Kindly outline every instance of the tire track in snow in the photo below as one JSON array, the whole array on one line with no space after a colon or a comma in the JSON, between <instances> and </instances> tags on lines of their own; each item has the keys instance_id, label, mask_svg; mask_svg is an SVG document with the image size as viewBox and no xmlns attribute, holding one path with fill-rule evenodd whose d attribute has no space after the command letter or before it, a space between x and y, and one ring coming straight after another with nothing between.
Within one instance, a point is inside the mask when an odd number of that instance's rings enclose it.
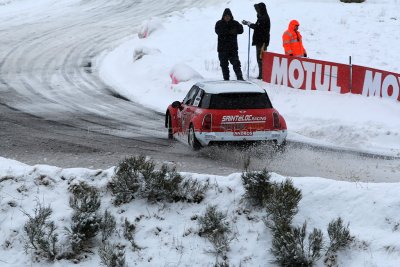
<instances>
[{"instance_id":1,"label":"tire track in snow","mask_svg":"<svg viewBox=\"0 0 400 267\"><path fill-rule=\"evenodd\" d=\"M6 55L0 68L1 72L6 74L2 81L10 89L16 92L16 96L23 97L18 101L14 98L4 102L26 112L59 120L63 117L59 110L77 115L81 112L107 118L111 121L117 121L124 125L129 124L129 114L133 114L144 119L145 123L140 123L145 127L152 125L162 126L162 119L158 114L135 103L124 103L112 96L104 94L106 85L99 80L95 73L87 73L83 67L84 60L91 59L105 49L114 45L132 31L133 27L140 25L142 21L152 16L158 16L180 8L179 1L167 1L112 1L85 1L80 8L85 12L79 14L72 24L54 21L32 26L37 31L42 31L39 35L26 39L13 46L12 50ZM76 117L70 124L80 127L84 127ZM194 5L197 1L186 1L186 4ZM153 11L149 12L149 7L154 7ZM135 122L132 126L136 127L139 125ZM6 73L10 68L12 73ZM42 73L37 72L41 69Z\"/></svg>"}]
</instances>

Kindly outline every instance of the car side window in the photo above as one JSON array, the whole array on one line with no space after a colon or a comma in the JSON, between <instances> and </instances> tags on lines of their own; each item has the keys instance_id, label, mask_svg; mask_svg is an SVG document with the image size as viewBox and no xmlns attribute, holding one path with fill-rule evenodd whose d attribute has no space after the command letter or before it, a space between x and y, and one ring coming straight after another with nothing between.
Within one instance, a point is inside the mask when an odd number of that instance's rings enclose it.
<instances>
[{"instance_id":1,"label":"car side window","mask_svg":"<svg viewBox=\"0 0 400 267\"><path fill-rule=\"evenodd\" d=\"M192 105L194 101L196 95L199 89L197 86L193 86L190 90L186 96L184 100L184 104L187 105Z\"/></svg>"},{"instance_id":2,"label":"car side window","mask_svg":"<svg viewBox=\"0 0 400 267\"><path fill-rule=\"evenodd\" d=\"M211 97L212 95L208 93L203 93L201 101L199 104L199 107L206 109L209 108L210 102Z\"/></svg>"},{"instance_id":3,"label":"car side window","mask_svg":"<svg viewBox=\"0 0 400 267\"><path fill-rule=\"evenodd\" d=\"M196 95L194 99L193 106L194 106L198 107L203 95L203 93L204 91L200 89Z\"/></svg>"}]
</instances>

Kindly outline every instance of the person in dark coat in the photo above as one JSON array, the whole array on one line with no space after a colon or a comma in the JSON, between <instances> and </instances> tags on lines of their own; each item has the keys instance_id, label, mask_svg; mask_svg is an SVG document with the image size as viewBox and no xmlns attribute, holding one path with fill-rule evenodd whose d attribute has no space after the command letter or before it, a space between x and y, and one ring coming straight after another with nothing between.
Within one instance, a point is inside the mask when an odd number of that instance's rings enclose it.
<instances>
[{"instance_id":1,"label":"person in dark coat","mask_svg":"<svg viewBox=\"0 0 400 267\"><path fill-rule=\"evenodd\" d=\"M252 41L252 45L256 47L256 54L259 71L258 79L262 79L262 52L267 50L268 45L269 47L270 35L270 19L265 4L261 2L262 3L255 4L254 6L257 13L257 20L254 24L248 21L244 20L241 23L248 26L254 30Z\"/></svg>"},{"instance_id":2,"label":"person in dark coat","mask_svg":"<svg viewBox=\"0 0 400 267\"><path fill-rule=\"evenodd\" d=\"M223 75L224 80L229 80L229 61L232 65L238 81L239 80L243 80L243 77L241 69L241 65L238 54L238 48L237 35L243 33L243 27L238 21L234 20L231 10L228 8L226 8L223 13L221 20L217 21L215 27L215 31L218 36L218 55Z\"/></svg>"}]
</instances>

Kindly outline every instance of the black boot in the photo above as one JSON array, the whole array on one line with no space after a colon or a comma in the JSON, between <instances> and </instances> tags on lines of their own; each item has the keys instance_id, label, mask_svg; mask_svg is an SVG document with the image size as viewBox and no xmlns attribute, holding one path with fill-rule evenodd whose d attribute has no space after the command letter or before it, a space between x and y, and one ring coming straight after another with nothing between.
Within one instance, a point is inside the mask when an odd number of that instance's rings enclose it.
<instances>
[{"instance_id":1,"label":"black boot","mask_svg":"<svg viewBox=\"0 0 400 267\"><path fill-rule=\"evenodd\" d=\"M242 80L243 81L244 80L243 77L241 69L239 68L240 69L236 69L235 72L237 79L238 80Z\"/></svg>"},{"instance_id":2,"label":"black boot","mask_svg":"<svg viewBox=\"0 0 400 267\"><path fill-rule=\"evenodd\" d=\"M260 69L259 72L259 74L257 78L258 79L262 80L262 69Z\"/></svg>"},{"instance_id":3,"label":"black boot","mask_svg":"<svg viewBox=\"0 0 400 267\"><path fill-rule=\"evenodd\" d=\"M259 61L258 64L259 70L259 74L257 78L258 79L262 79L262 61Z\"/></svg>"},{"instance_id":4,"label":"black boot","mask_svg":"<svg viewBox=\"0 0 400 267\"><path fill-rule=\"evenodd\" d=\"M228 68L224 68L223 70L222 68L223 78L225 80L229 80L230 76L229 73L229 69Z\"/></svg>"}]
</instances>

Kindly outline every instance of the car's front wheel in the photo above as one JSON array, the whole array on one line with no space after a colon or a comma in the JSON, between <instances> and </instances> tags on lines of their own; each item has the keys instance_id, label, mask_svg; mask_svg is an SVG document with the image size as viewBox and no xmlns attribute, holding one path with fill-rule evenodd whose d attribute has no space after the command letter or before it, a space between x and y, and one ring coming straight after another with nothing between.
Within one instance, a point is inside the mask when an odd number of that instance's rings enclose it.
<instances>
[{"instance_id":1,"label":"car's front wheel","mask_svg":"<svg viewBox=\"0 0 400 267\"><path fill-rule=\"evenodd\" d=\"M194 128L192 124L189 129L188 139L188 143L190 147L194 150L199 150L201 147L201 145L197 139L195 135Z\"/></svg>"}]
</instances>

